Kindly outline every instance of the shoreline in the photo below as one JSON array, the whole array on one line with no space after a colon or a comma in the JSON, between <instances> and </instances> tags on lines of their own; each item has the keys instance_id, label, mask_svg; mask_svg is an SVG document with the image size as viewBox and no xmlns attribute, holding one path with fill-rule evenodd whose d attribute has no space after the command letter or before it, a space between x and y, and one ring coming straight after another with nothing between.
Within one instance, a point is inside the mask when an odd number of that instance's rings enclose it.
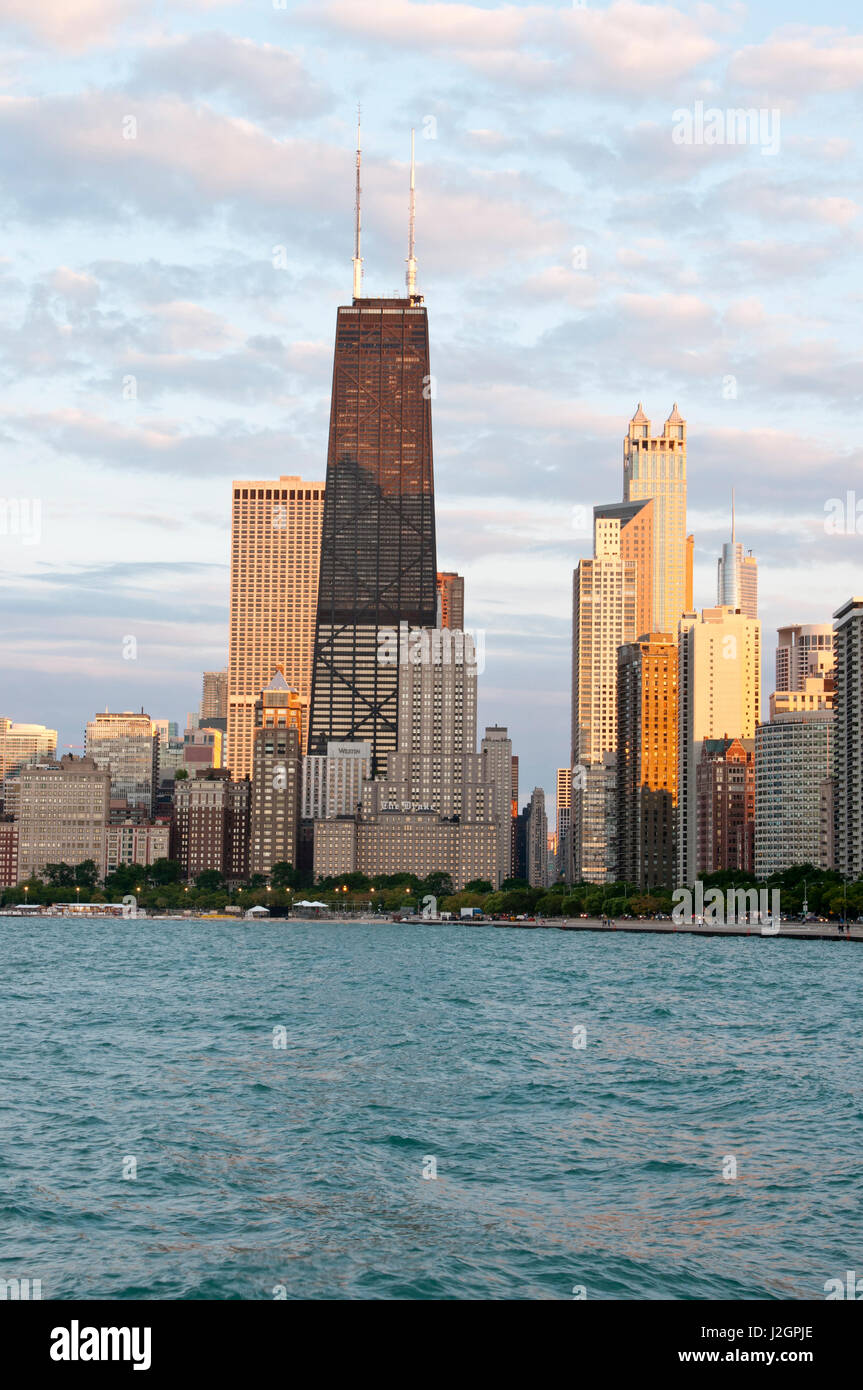
<instances>
[{"instance_id":1,"label":"shoreline","mask_svg":"<svg viewBox=\"0 0 863 1390\"><path fill-rule=\"evenodd\" d=\"M313 925L325 927L329 925L350 926L398 925L406 927L490 927L500 929L540 931L552 930L609 934L616 933L696 936L701 937L762 937L760 926L747 924L719 925L674 924L670 921L630 920L607 924L592 918L552 918L522 921L453 919L446 922L436 918L393 921L388 915L307 917L274 917L251 919L230 915L152 915L132 917L110 914L50 914L9 912L0 910L0 920L28 920L48 923L78 921L112 923L193 923L197 925L227 922L235 926L250 927ZM863 924L850 923L846 931L839 932L837 923L828 922L798 923L782 923L781 930L765 939L785 938L803 940L863 941Z\"/></svg>"}]
</instances>

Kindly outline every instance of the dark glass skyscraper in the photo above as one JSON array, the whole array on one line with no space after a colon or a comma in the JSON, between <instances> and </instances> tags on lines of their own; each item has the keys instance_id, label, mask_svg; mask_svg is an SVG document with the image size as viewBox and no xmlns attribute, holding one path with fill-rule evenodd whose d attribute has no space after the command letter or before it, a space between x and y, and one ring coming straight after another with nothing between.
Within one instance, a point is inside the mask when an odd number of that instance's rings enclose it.
<instances>
[{"instance_id":1,"label":"dark glass skyscraper","mask_svg":"<svg viewBox=\"0 0 863 1390\"><path fill-rule=\"evenodd\" d=\"M370 742L375 770L382 770L385 755L396 748L398 735L398 645L401 625L434 627L436 620L437 596L429 353L427 312L418 293L402 299L354 299L351 306L338 309L323 521L310 722L309 753L325 753L328 740Z\"/></svg>"}]
</instances>

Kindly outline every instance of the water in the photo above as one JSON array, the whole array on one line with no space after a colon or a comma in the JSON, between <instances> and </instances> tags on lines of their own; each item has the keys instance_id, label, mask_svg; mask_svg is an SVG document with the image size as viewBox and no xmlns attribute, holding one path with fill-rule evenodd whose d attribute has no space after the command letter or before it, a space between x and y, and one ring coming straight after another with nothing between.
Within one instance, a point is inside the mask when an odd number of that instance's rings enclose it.
<instances>
[{"instance_id":1,"label":"water","mask_svg":"<svg viewBox=\"0 0 863 1390\"><path fill-rule=\"evenodd\" d=\"M863 951L849 943L582 934L453 926L268 924L0 919L4 1015L0 1076L0 1278L42 1278L42 1298L270 1299L275 1298L571 1298L577 1285L591 1298L823 1298L825 1280L863 1269L859 1191L863 1124L859 1008ZM726 1154L738 1163L735 1182L721 1177ZM586 1027L585 1048L573 1048L573 1026ZM126 1157L137 1162L137 1179L122 1178ZM287 1029L284 1049L272 1046L278 1025Z\"/></svg>"}]
</instances>

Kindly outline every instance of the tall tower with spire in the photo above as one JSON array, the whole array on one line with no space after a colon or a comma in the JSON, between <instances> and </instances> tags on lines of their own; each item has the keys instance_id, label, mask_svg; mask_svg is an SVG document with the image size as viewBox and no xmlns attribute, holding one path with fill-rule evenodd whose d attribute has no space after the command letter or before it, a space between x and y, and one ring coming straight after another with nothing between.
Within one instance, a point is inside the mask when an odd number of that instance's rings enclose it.
<instances>
[{"instance_id":1,"label":"tall tower with spire","mask_svg":"<svg viewBox=\"0 0 863 1390\"><path fill-rule=\"evenodd\" d=\"M732 488L731 521L731 541L723 543L722 552L717 563L717 604L741 610L748 618L757 618L758 586L757 559L750 553L745 556L743 545L736 541L735 510L734 490Z\"/></svg>"},{"instance_id":2,"label":"tall tower with spire","mask_svg":"<svg viewBox=\"0 0 863 1390\"><path fill-rule=\"evenodd\" d=\"M404 298L367 298L362 295L360 244L360 156L357 152L357 196L352 304L338 308L337 317L310 715L309 753L326 754L330 740L370 742L374 772L386 771L386 757L398 745L398 679L402 645L408 627L434 627L438 610L433 477L430 362L427 312L417 288L414 231L415 180L412 142L407 293Z\"/></svg>"},{"instance_id":3,"label":"tall tower with spire","mask_svg":"<svg viewBox=\"0 0 863 1390\"><path fill-rule=\"evenodd\" d=\"M686 422L675 403L660 435L651 433L651 424L640 403L630 423L624 443L624 502L634 502L653 497L654 507L653 579L653 630L659 632L676 632L679 618L691 605L692 600L687 581L687 545L686 522L687 472Z\"/></svg>"}]
</instances>

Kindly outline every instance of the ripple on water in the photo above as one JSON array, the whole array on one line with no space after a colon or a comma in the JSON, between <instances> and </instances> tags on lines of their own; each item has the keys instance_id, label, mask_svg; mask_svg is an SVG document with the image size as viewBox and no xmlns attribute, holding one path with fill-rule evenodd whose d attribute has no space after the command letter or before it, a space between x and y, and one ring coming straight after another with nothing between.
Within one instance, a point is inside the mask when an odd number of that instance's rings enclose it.
<instances>
[{"instance_id":1,"label":"ripple on water","mask_svg":"<svg viewBox=\"0 0 863 1390\"><path fill-rule=\"evenodd\" d=\"M574 1284L604 1298L821 1298L825 1279L859 1264L863 1089L855 1048L862 953L837 951L834 943L729 941L452 927L417 931L384 924L243 929L227 924L141 922L133 932L106 924L0 919L6 1034L0 1058L4 1244L16 1254L0 1275L42 1277L44 1297L271 1299L282 1285L290 1298L571 1298ZM737 1179L725 1182L721 1167L729 1155L737 1163ZM585 1047L573 1047L573 1025L586 1027ZM272 1046L276 1024L286 1028L285 1048Z\"/></svg>"}]
</instances>

